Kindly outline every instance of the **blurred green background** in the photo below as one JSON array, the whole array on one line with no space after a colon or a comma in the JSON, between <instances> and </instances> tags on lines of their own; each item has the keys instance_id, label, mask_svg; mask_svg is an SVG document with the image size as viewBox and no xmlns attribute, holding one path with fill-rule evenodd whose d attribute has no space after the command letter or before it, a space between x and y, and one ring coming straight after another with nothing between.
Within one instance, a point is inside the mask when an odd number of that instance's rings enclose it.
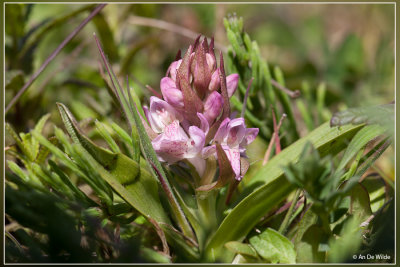
<instances>
[{"instance_id":1,"label":"blurred green background","mask_svg":"<svg viewBox=\"0 0 400 267\"><path fill-rule=\"evenodd\" d=\"M244 18L244 30L258 43L263 56L271 66L278 65L285 75L287 87L293 90L300 89L303 81L309 82L311 90L315 90L320 81L327 84L327 106L332 111L349 107L382 104L394 100L394 6L386 4L186 4L110 4L71 41L40 76L7 115L6 120L10 122L20 131L27 131L39 117L48 112L53 113L52 120L60 120L56 113L55 102L60 101L70 106L78 119L107 116L113 113L112 103L99 74L99 55L93 37L93 31L99 35L110 60L121 77L129 75L139 96L148 97L151 93L143 86L147 84L158 90L160 80L179 49L184 50L192 41L183 30L165 23L171 23L193 32L215 37L219 47L226 47L228 43L222 19L232 13ZM90 12L92 6L76 4L6 4L6 105L22 86L61 42Z\"/></svg>"}]
</instances>

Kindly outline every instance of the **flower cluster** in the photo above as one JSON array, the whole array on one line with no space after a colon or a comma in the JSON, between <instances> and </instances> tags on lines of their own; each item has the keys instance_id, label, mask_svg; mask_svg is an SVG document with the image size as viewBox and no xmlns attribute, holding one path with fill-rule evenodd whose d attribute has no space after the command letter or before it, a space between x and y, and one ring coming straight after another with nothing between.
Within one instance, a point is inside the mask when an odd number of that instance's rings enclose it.
<instances>
[{"instance_id":1,"label":"flower cluster","mask_svg":"<svg viewBox=\"0 0 400 267\"><path fill-rule=\"evenodd\" d=\"M254 140L258 133L258 128L246 128L244 118L231 118L229 103L229 99L237 89L239 76L238 74L225 75L222 53L218 68L214 51L214 43L212 38L210 44L205 37L201 43L198 37L194 45L190 46L183 58L178 57L169 67L165 77L161 79L160 86L163 99L151 96L149 107L144 107L145 114L149 122L152 132L152 144L158 156L160 161L171 164L183 160L188 160L196 169L201 178L206 170L206 158L213 156L217 158L216 144L221 145L229 160L236 180L240 181L248 168L241 168L241 159L245 158L246 146Z\"/></svg>"}]
</instances>

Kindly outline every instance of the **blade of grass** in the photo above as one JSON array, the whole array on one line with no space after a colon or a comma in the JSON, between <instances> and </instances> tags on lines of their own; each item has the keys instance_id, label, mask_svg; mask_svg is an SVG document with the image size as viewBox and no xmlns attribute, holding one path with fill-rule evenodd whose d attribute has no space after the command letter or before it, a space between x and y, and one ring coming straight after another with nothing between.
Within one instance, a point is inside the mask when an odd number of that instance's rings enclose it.
<instances>
[{"instance_id":1,"label":"blade of grass","mask_svg":"<svg viewBox=\"0 0 400 267\"><path fill-rule=\"evenodd\" d=\"M12 99L7 106L5 110L6 115L11 108L19 99L26 91L49 64L59 53L82 29L90 20L104 8L107 4L101 4L96 7L82 23L69 34L66 38L50 55L41 66L31 77L28 82L24 85Z\"/></svg>"}]
</instances>

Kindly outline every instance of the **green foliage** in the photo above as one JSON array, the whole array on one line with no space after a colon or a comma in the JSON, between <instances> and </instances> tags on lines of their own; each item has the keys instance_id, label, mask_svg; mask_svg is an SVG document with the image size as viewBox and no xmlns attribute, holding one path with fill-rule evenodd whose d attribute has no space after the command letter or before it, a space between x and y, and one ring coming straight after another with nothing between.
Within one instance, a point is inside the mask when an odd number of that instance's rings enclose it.
<instances>
[{"instance_id":1,"label":"green foliage","mask_svg":"<svg viewBox=\"0 0 400 267\"><path fill-rule=\"evenodd\" d=\"M296 253L293 244L285 237L276 231L272 229L268 228L264 232L257 236L254 236L249 239L250 244L252 245L261 257L269 262L274 263L287 263L292 264L296 262Z\"/></svg>"},{"instance_id":2,"label":"green foliage","mask_svg":"<svg viewBox=\"0 0 400 267\"><path fill-rule=\"evenodd\" d=\"M323 28L324 16L299 10L299 16L292 16L285 6L279 13L276 5L227 5L222 9L215 5L138 5L118 7L110 4L100 13L65 47L52 64L57 67L42 72L35 83L6 115L5 231L6 263L168 263L201 262L242 263L378 263L394 261L394 175L391 145L394 140L394 104L376 105L390 102L393 75L392 40L384 31L372 46L368 42L372 37L357 33L351 28L332 46L331 30ZM213 35L219 23L221 10L234 11L243 16L229 15L223 22L229 44L225 47L224 39L217 35L215 45L227 50L225 61L227 74L238 73L240 77L238 89L230 101L232 108L241 112L248 82L254 78L244 114L246 124L261 129L258 137L248 151L250 169L233 194L223 177L231 175L231 168L217 167L217 159L209 158L207 182L202 181L187 162L169 165L160 162L152 146L148 125L142 108L151 94L143 85L148 84L157 90L161 79L178 49L187 46L187 38L175 38L160 18ZM5 46L6 52L6 104L46 59L51 51L74 29L70 27L96 5L68 5L6 4ZM287 115L278 134L282 152L272 146L270 159L264 166L261 162L274 130L272 108L278 121L283 114ZM108 80L102 67L97 68L99 57L91 52L94 44L91 38L94 28L104 48L98 44ZM360 254L386 253L391 259L365 261L351 257ZM121 76L128 74L135 84L120 85ZM228 160L218 145L219 166ZM366 8L382 15L391 13L374 6ZM205 184L211 184L208 191L195 190ZM266 15L269 19L269 24L259 23ZM141 27L139 14L148 25ZM329 21L331 12L324 12ZM228 194L232 201L226 204Z\"/></svg>"}]
</instances>

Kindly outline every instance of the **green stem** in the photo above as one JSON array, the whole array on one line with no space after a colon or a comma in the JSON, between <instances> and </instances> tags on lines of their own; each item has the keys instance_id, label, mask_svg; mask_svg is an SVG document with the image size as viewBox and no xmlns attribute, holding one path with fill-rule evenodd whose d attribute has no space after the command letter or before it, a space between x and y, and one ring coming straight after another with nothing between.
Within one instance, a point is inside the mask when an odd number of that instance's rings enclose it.
<instances>
[{"instance_id":1,"label":"green stem","mask_svg":"<svg viewBox=\"0 0 400 267\"><path fill-rule=\"evenodd\" d=\"M282 234L284 234L290 222L290 218L291 218L298 199L301 191L300 187L299 189L296 190L290 207L287 213L286 214L284 219L278 231Z\"/></svg>"},{"instance_id":2,"label":"green stem","mask_svg":"<svg viewBox=\"0 0 400 267\"><path fill-rule=\"evenodd\" d=\"M204 236L203 239L206 240L208 235L214 232L217 227L216 210L216 190L212 190L208 192L198 192L196 195L199 214L200 221L202 224L203 232ZM205 245L205 241L203 245Z\"/></svg>"}]
</instances>

